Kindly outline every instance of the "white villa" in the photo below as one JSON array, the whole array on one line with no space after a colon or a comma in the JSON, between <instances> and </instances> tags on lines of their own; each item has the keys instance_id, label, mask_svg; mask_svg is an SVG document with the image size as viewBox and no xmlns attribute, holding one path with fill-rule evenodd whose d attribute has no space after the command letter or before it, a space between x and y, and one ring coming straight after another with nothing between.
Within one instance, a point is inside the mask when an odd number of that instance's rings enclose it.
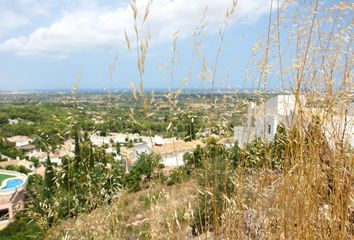
<instances>
[{"instance_id":1,"label":"white villa","mask_svg":"<svg viewBox=\"0 0 354 240\"><path fill-rule=\"evenodd\" d=\"M182 140L175 140L175 141L161 145L155 145L153 149L155 153L160 155L162 159L161 162L163 164L165 168L172 168L182 166L184 165L183 155L188 152L192 152L198 145L203 146L205 145L201 141L197 140L186 142Z\"/></svg>"},{"instance_id":2,"label":"white villa","mask_svg":"<svg viewBox=\"0 0 354 240\"><path fill-rule=\"evenodd\" d=\"M306 108L306 96L300 96L297 107L296 104L296 99L295 95L278 95L257 106L254 102L249 102L247 122L244 126L236 126L234 129L234 141L238 142L240 146L244 146L257 137L263 138L269 141L272 141L276 132L278 125L282 124L287 127L290 127L295 118L298 116L298 111L304 112L303 119L305 126L309 123L314 115L324 116L324 110L319 108ZM334 113L332 119L323 119L323 129L328 139L334 136L339 136L341 132L345 132L345 141L354 146L354 103L349 103L338 106L338 111Z\"/></svg>"},{"instance_id":3,"label":"white villa","mask_svg":"<svg viewBox=\"0 0 354 240\"><path fill-rule=\"evenodd\" d=\"M112 133L108 136L99 136L94 134L90 136L90 141L91 141L93 145L100 146L104 145L105 144L110 144L111 142L116 143L125 143L128 138L128 140L133 140L137 141L138 139L143 138L138 134L128 134L116 133Z\"/></svg>"},{"instance_id":4,"label":"white villa","mask_svg":"<svg viewBox=\"0 0 354 240\"><path fill-rule=\"evenodd\" d=\"M154 141L154 145L149 144L145 143L136 144L133 148L123 150L123 155L127 161L128 164L130 165L134 164L137 160L139 155L143 153L148 154L153 152L161 156L161 164L166 168L173 168L184 165L183 155L187 152L191 152L198 146L196 145L204 146L204 143L198 140L190 141L191 142L186 142L182 140L177 140L171 141L171 139L159 139L156 141Z\"/></svg>"},{"instance_id":5,"label":"white villa","mask_svg":"<svg viewBox=\"0 0 354 240\"><path fill-rule=\"evenodd\" d=\"M295 116L295 102L296 100L294 95L279 95L275 97L270 99L257 107L255 102L250 102L249 105L247 114L247 124L244 126L236 126L234 129L234 140L238 142L242 147L257 137L261 137L266 139L269 141L273 140L278 125L281 123L289 127L292 121ZM304 98L301 98L300 101L303 108L306 102Z\"/></svg>"},{"instance_id":6,"label":"white villa","mask_svg":"<svg viewBox=\"0 0 354 240\"><path fill-rule=\"evenodd\" d=\"M6 139L9 140L7 141L14 143L15 143L16 147L20 147L28 145L34 140L26 136L14 136Z\"/></svg>"}]
</instances>

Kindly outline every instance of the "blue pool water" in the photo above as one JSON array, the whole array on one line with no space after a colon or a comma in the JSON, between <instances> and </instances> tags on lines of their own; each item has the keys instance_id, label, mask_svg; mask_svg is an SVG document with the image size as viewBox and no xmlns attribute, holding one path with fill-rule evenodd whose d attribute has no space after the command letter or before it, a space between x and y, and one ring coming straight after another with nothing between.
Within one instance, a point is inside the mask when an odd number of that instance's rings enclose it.
<instances>
[{"instance_id":1,"label":"blue pool water","mask_svg":"<svg viewBox=\"0 0 354 240\"><path fill-rule=\"evenodd\" d=\"M12 179L8 180L5 187L1 189L10 189L18 187L22 185L23 184L23 180L21 179Z\"/></svg>"}]
</instances>

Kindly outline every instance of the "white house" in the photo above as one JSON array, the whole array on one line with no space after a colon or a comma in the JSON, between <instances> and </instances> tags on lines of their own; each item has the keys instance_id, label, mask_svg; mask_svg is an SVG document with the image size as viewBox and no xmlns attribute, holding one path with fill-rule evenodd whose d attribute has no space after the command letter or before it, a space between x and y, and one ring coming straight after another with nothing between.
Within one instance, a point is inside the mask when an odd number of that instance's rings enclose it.
<instances>
[{"instance_id":1,"label":"white house","mask_svg":"<svg viewBox=\"0 0 354 240\"><path fill-rule=\"evenodd\" d=\"M15 125L19 123L19 119L8 119L9 124L11 125Z\"/></svg>"},{"instance_id":2,"label":"white house","mask_svg":"<svg viewBox=\"0 0 354 240\"><path fill-rule=\"evenodd\" d=\"M26 136L14 136L6 139L9 140L7 141L14 143L15 143L16 147L21 147L27 145L29 145L33 140L30 138Z\"/></svg>"},{"instance_id":3,"label":"white house","mask_svg":"<svg viewBox=\"0 0 354 240\"><path fill-rule=\"evenodd\" d=\"M184 165L183 155L187 152L191 152L198 146L196 145L205 146L202 142L198 140L187 142L180 140L175 140L175 141L158 145L150 146L149 144L145 143L135 145L132 149L125 149L123 152L123 156L127 159L127 164L132 165L137 161L139 155L143 153L149 154L153 152L161 156L161 161L160 163L164 165L164 167L168 168L172 168ZM162 143L165 141L161 141L158 143Z\"/></svg>"},{"instance_id":4,"label":"white house","mask_svg":"<svg viewBox=\"0 0 354 240\"><path fill-rule=\"evenodd\" d=\"M296 116L296 111L301 108L305 108L306 100L304 96L300 96L299 101L299 105L295 107L296 103L296 95L278 95L268 100L262 104L258 106L254 105L253 112L252 116L254 117L255 137L263 137L269 141L272 141L277 130L277 126L281 123L289 128L293 120Z\"/></svg>"},{"instance_id":5,"label":"white house","mask_svg":"<svg viewBox=\"0 0 354 240\"><path fill-rule=\"evenodd\" d=\"M121 156L118 156L120 157L115 159L118 160L123 160L125 163L126 169L126 173L129 173L130 166L132 166L138 159L139 155L143 153L148 154L152 152L152 150L149 145L145 143L135 145L133 148L125 148L125 147L121 149Z\"/></svg>"},{"instance_id":6,"label":"white house","mask_svg":"<svg viewBox=\"0 0 354 240\"><path fill-rule=\"evenodd\" d=\"M342 102L332 109L333 110L330 115L326 114L325 109L315 108L310 108L306 109L305 117L307 117L307 122L311 122L312 116L317 116L322 117L321 120L322 129L327 139L327 142L332 146L339 143L343 142L349 145L354 148L354 102Z\"/></svg>"},{"instance_id":7,"label":"white house","mask_svg":"<svg viewBox=\"0 0 354 240\"><path fill-rule=\"evenodd\" d=\"M37 158L40 162L45 162L47 158L47 153L42 151L34 153L30 154L27 154L27 156L31 157L29 158L33 157Z\"/></svg>"},{"instance_id":8,"label":"white house","mask_svg":"<svg viewBox=\"0 0 354 240\"><path fill-rule=\"evenodd\" d=\"M58 164L56 165L61 165L62 163L62 162L61 158L65 156L63 154L63 156L57 153L53 153L55 154L50 154L50 159L51 163Z\"/></svg>"},{"instance_id":9,"label":"white house","mask_svg":"<svg viewBox=\"0 0 354 240\"><path fill-rule=\"evenodd\" d=\"M192 152L198 145L203 146L204 144L200 141L198 140L186 142L182 140L175 140L175 141L161 145L155 145L153 149L153 151L161 156L161 163L165 166L163 167L172 168L185 165L184 164L183 155L188 152Z\"/></svg>"},{"instance_id":10,"label":"white house","mask_svg":"<svg viewBox=\"0 0 354 240\"><path fill-rule=\"evenodd\" d=\"M303 122L306 125L312 120L313 116L327 116L324 109L318 108L310 108L306 107L306 100L305 96L300 96L296 104L296 95L278 95L257 106L254 102L249 103L247 124L243 126L236 126L234 129L234 140L238 142L240 146L244 146L255 138L260 137L272 142L278 126L281 123L286 127L291 127L291 125L298 116L300 111L302 112ZM331 118L327 117L322 120L322 126L325 134L332 145L337 141L341 141L340 137L344 135L345 141L354 147L354 102L340 104L331 115Z\"/></svg>"},{"instance_id":11,"label":"white house","mask_svg":"<svg viewBox=\"0 0 354 240\"><path fill-rule=\"evenodd\" d=\"M306 99L301 95L298 102L299 103L296 107L296 95L278 95L257 106L254 102L249 102L247 124L244 126L236 126L234 129L234 140L240 142L238 143L242 146L252 141L254 138L259 137L267 139L268 141L272 141L276 132L277 128L280 123L281 123L289 128L293 120L296 115L296 109L304 108L306 103Z\"/></svg>"},{"instance_id":12,"label":"white house","mask_svg":"<svg viewBox=\"0 0 354 240\"><path fill-rule=\"evenodd\" d=\"M143 153L148 154L150 154L152 151L151 147L146 143L140 143L142 144L138 144L133 147L133 151L130 154L130 155L134 162L136 162L138 158L139 155Z\"/></svg>"}]
</instances>

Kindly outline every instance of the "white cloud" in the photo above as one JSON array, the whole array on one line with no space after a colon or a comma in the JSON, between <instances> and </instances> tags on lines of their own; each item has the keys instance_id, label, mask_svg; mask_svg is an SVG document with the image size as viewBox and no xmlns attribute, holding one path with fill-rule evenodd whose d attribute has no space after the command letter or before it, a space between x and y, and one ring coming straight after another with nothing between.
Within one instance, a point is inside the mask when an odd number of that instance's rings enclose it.
<instances>
[{"instance_id":1,"label":"white cloud","mask_svg":"<svg viewBox=\"0 0 354 240\"><path fill-rule=\"evenodd\" d=\"M124 35L124 31L126 28L131 36L132 26L132 15L130 7L128 6L113 8L92 7L88 9L72 10L63 11L59 20L46 27L40 27L27 36L23 36L12 38L0 43L0 51L6 51L13 52L19 55L29 55L44 54L62 56L67 55L73 52L88 49L100 47L115 47L121 44L125 44ZM152 33L153 41L163 41L171 38L174 32L179 31L181 36L185 37L190 35L199 23L203 12L206 5L208 5L207 18L208 24L212 30L216 30L218 25L222 24L225 15L226 9L231 6L233 0L211 0L207 1L203 0L155 0L148 20L147 27ZM261 16L268 13L270 0L239 0L238 5L232 19L233 22L246 23L251 23L256 21ZM148 1L145 0L139 0L138 5L143 14L144 10L142 6Z\"/></svg>"},{"instance_id":2,"label":"white cloud","mask_svg":"<svg viewBox=\"0 0 354 240\"><path fill-rule=\"evenodd\" d=\"M28 27L35 20L45 16L49 16L53 7L55 3L54 0L0 0L0 36L10 34L20 27Z\"/></svg>"},{"instance_id":3,"label":"white cloud","mask_svg":"<svg viewBox=\"0 0 354 240\"><path fill-rule=\"evenodd\" d=\"M15 28L26 25L29 22L28 19L11 11L4 9L0 9L0 27L1 31L4 31L10 29Z\"/></svg>"}]
</instances>

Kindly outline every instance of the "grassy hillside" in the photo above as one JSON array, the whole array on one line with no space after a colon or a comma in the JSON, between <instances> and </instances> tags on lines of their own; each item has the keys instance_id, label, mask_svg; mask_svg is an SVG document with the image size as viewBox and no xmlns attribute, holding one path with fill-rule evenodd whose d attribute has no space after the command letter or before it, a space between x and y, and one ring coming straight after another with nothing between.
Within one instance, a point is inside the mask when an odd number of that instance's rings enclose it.
<instances>
[{"instance_id":1,"label":"grassy hillside","mask_svg":"<svg viewBox=\"0 0 354 240\"><path fill-rule=\"evenodd\" d=\"M191 230L188 224L191 214L191 208L195 203L195 195L196 191L193 181L189 181L182 184L167 186L159 184L152 186L148 189L140 191L136 193L123 193L111 205L102 207L95 210L89 214L84 214L75 219L71 219L60 224L53 229L49 231L47 239L60 239L66 237L70 239L165 239L169 237L173 239L184 239L191 235Z\"/></svg>"}]
</instances>

